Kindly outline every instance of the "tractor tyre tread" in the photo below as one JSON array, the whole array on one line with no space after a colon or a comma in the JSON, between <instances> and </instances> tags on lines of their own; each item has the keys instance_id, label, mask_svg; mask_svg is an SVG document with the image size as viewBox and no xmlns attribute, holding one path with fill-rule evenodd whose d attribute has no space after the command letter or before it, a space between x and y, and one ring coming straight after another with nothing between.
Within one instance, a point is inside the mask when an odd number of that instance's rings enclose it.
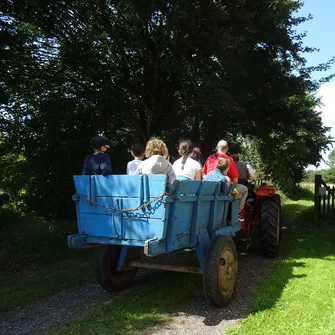
<instances>
[{"instance_id":1,"label":"tractor tyre tread","mask_svg":"<svg viewBox=\"0 0 335 335\"><path fill-rule=\"evenodd\" d=\"M260 218L260 247L262 255L264 256L273 258L278 256L281 237L281 205L280 196L276 194L273 196L268 198L264 198L261 205Z\"/></svg>"}]
</instances>

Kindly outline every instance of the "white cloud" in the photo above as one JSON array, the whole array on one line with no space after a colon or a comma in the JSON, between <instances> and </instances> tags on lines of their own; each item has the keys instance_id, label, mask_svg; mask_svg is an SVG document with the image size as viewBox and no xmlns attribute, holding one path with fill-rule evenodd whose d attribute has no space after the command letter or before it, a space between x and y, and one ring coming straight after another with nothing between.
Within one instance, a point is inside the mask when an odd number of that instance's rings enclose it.
<instances>
[{"instance_id":1,"label":"white cloud","mask_svg":"<svg viewBox=\"0 0 335 335\"><path fill-rule=\"evenodd\" d=\"M324 125L328 127L333 127L329 133L335 140L335 82L329 82L321 85L321 86L316 95L321 98L323 106L319 107L318 110L322 112L321 117L322 115L322 120ZM322 169L328 167L323 161L318 169ZM327 153L323 154L323 158L326 159L329 153L328 151Z\"/></svg>"}]
</instances>

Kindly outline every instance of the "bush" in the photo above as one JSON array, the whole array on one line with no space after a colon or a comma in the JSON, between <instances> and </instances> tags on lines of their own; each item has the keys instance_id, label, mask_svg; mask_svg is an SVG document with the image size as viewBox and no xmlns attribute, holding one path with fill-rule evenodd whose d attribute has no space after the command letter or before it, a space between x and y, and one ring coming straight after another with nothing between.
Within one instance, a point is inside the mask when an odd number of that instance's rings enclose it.
<instances>
[{"instance_id":1,"label":"bush","mask_svg":"<svg viewBox=\"0 0 335 335\"><path fill-rule=\"evenodd\" d=\"M76 232L76 226L74 222L70 221L50 221L30 215L23 217L19 217L10 211L4 212L3 210L0 214L3 223L0 228L0 239L1 243L0 258L0 272L17 271L21 271L27 267L37 268L41 265L50 265L61 260L75 258L84 251L78 251L67 248L67 235Z\"/></svg>"}]
</instances>

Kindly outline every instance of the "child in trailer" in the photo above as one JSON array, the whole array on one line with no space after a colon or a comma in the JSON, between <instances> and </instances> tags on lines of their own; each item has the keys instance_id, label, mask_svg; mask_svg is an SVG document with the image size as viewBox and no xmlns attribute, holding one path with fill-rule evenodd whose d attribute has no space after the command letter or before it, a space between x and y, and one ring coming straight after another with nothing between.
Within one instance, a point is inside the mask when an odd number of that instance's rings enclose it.
<instances>
[{"instance_id":1,"label":"child in trailer","mask_svg":"<svg viewBox=\"0 0 335 335\"><path fill-rule=\"evenodd\" d=\"M135 174L135 172L137 169L137 168L143 160L145 153L145 148L142 144L136 143L138 144L133 144L131 148L131 154L134 158L132 161L128 162L127 167L127 174Z\"/></svg>"},{"instance_id":2,"label":"child in trailer","mask_svg":"<svg viewBox=\"0 0 335 335\"><path fill-rule=\"evenodd\" d=\"M225 193L227 192L230 185L231 184L230 179L227 174L230 165L230 161L228 159L224 158L219 158L217 161L217 167L210 171L203 179L203 181L211 181L222 182L224 183L224 187L223 192Z\"/></svg>"},{"instance_id":3,"label":"child in trailer","mask_svg":"<svg viewBox=\"0 0 335 335\"><path fill-rule=\"evenodd\" d=\"M227 193L230 185L231 183L230 179L227 174L230 164L230 160L229 160L225 158L218 158L217 163L217 167L210 171L203 179L203 181L211 181L224 182L224 184L223 193ZM244 219L240 214L239 217L239 221L244 221ZM236 190L236 188L233 193L233 195Z\"/></svg>"},{"instance_id":4,"label":"child in trailer","mask_svg":"<svg viewBox=\"0 0 335 335\"><path fill-rule=\"evenodd\" d=\"M87 155L84 161L82 169L82 175L102 175L106 176L112 174L112 166L110 158L107 153L108 149L112 146L118 145L118 143L110 140L104 136L96 136L91 139L90 144L92 148L94 153Z\"/></svg>"},{"instance_id":5,"label":"child in trailer","mask_svg":"<svg viewBox=\"0 0 335 335\"><path fill-rule=\"evenodd\" d=\"M200 163L192 158L193 153L194 151L194 147L193 143L189 140L181 140L179 144L178 151L181 157L181 158L177 159L173 164L173 168L176 174L178 180L201 180L201 167Z\"/></svg>"},{"instance_id":6,"label":"child in trailer","mask_svg":"<svg viewBox=\"0 0 335 335\"><path fill-rule=\"evenodd\" d=\"M166 144L161 140L157 138L151 138L146 145L145 154L146 160L142 161L136 169L135 174L166 174L169 186L171 186L176 178L176 176L171 163L167 160L168 152Z\"/></svg>"}]
</instances>

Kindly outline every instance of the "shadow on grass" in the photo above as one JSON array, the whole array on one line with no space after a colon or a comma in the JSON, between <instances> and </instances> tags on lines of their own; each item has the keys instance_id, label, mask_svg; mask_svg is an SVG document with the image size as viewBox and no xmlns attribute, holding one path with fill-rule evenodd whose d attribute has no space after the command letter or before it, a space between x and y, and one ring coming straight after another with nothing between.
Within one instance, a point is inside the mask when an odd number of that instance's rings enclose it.
<instances>
[{"instance_id":1,"label":"shadow on grass","mask_svg":"<svg viewBox=\"0 0 335 335\"><path fill-rule=\"evenodd\" d=\"M292 190L284 194L286 195L288 199L296 201L301 200L314 200L314 189L313 191L311 187L308 188L304 187L297 187Z\"/></svg>"},{"instance_id":2,"label":"shadow on grass","mask_svg":"<svg viewBox=\"0 0 335 335\"><path fill-rule=\"evenodd\" d=\"M141 332L152 326L170 321L170 327L183 328L182 324L175 324L171 318L182 313L201 317L203 324L209 327L214 327L218 325L224 320L234 320L244 317L247 306L249 293L252 286L267 274L264 268L264 262L270 265L274 262L269 259L263 259L258 256L258 250L250 255L240 255L241 264L240 269L240 276L235 297L227 307L219 308L208 305L203 290L202 276L165 272L160 272L148 282L143 282L143 286L134 282L132 290L117 297L113 296L104 306L72 321L64 328L50 330L48 334L58 335L71 333L80 335L84 330L88 334L109 334L128 335ZM283 289L291 278L301 279L304 275L293 275L293 268L304 267L304 262L299 260L291 260L283 264L279 263L275 265L276 269L271 275L275 280L275 284L265 288L267 294L253 299L252 310L256 310L253 306L257 306L258 310L267 309L274 305L280 297Z\"/></svg>"},{"instance_id":3,"label":"shadow on grass","mask_svg":"<svg viewBox=\"0 0 335 335\"><path fill-rule=\"evenodd\" d=\"M94 280L91 262L93 251L89 249L79 250L69 249L67 245L67 235L73 228L72 222L64 221L49 221L31 215L21 216L11 212L1 212L0 218L6 219L0 222L0 297L0 314L16 308L22 307L39 299L47 297L65 289L80 285L86 282Z\"/></svg>"},{"instance_id":4,"label":"shadow on grass","mask_svg":"<svg viewBox=\"0 0 335 335\"><path fill-rule=\"evenodd\" d=\"M314 222L313 210L309 208L302 213L298 219L294 220L292 224L288 226L284 234L285 244L285 258L275 264L269 276L268 276L257 285L253 298L250 305L250 312L255 313L272 308L280 299L283 291L287 284L292 279L301 279L307 276L304 274L294 274L294 272L302 272L298 269L306 266L306 259L327 260L334 262L335 250L335 242L334 238L335 232L335 222L326 222L316 225ZM288 208L290 213L296 207L292 204L292 208ZM318 271L317 261L315 263L315 271Z\"/></svg>"},{"instance_id":5,"label":"shadow on grass","mask_svg":"<svg viewBox=\"0 0 335 335\"><path fill-rule=\"evenodd\" d=\"M20 216L12 216L12 220L7 219L0 227L0 241L1 245L0 254L0 276L12 272L29 271L36 270L42 266L48 266L60 261L85 257L90 254L90 250L73 250L68 248L67 243L67 235L72 232L75 232L73 221L49 221L32 215Z\"/></svg>"},{"instance_id":6,"label":"shadow on grass","mask_svg":"<svg viewBox=\"0 0 335 335\"><path fill-rule=\"evenodd\" d=\"M250 308L254 312L270 308L279 300L285 287L290 279L300 280L304 278L303 274L294 274L294 269L305 267L304 261L298 257L284 261L275 261L268 259L261 259L257 252L248 256L241 254L240 259L242 264L243 278L239 281L236 296L229 306L220 309L208 305L203 292L202 281L202 276L186 274L166 273L160 273L142 287L137 287L135 282L132 290L122 295L122 299L114 297L102 307L73 321L66 328L50 330L49 334L56 334L81 333L84 329L87 334L95 333L104 334L114 334L127 335L139 332L156 324L166 322L169 318L181 312L191 315L196 315L203 318L203 323L208 326L217 326L223 320L234 320L244 317L247 305L247 301L251 286L267 276L267 271L263 269L264 263L274 267L266 281L272 284L265 288L262 280L255 292L262 291L261 295L254 295ZM306 206L302 205L303 201L283 204L284 214L286 223L293 220L293 224L287 224L284 233L284 241L288 252L294 251L297 256L300 251L302 259L308 253L310 257L325 257L335 254L335 250L328 249L332 236L329 231L322 234L314 234L319 231L311 222L314 213L309 209L301 215L302 211L310 206L310 201L313 197L313 193L299 188L295 194L291 194L292 198L306 201ZM324 248L315 248L322 243Z\"/></svg>"},{"instance_id":7,"label":"shadow on grass","mask_svg":"<svg viewBox=\"0 0 335 335\"><path fill-rule=\"evenodd\" d=\"M208 326L216 326L223 320L235 320L245 316L245 310L250 286L257 282L262 278L267 277L257 287L250 306L252 313L270 308L278 302L286 285L291 279L302 280L305 275L301 274L294 274L294 269L304 268L305 264L304 257L320 259L335 255L335 247L332 243L333 239L335 224L325 223L321 227L313 225L313 211L309 209L287 226L284 232L284 241L289 258L280 261L264 260L257 255L242 256L243 278L238 285L245 288L237 290L237 299L233 300L229 306L219 309L207 305L202 286L202 276L164 272L158 273L142 285L134 282L132 289L119 295L114 295L101 306L85 315L73 320L65 328L49 330L49 334L111 334L127 335L140 332L151 326L168 321L170 317L182 312L191 315L196 315L203 318L203 323ZM305 207L298 202L283 204L286 224L290 218L296 218ZM310 203L314 195L311 191L299 190L292 196L291 200L303 199ZM274 264L269 276L263 268L264 262L269 265Z\"/></svg>"}]
</instances>

